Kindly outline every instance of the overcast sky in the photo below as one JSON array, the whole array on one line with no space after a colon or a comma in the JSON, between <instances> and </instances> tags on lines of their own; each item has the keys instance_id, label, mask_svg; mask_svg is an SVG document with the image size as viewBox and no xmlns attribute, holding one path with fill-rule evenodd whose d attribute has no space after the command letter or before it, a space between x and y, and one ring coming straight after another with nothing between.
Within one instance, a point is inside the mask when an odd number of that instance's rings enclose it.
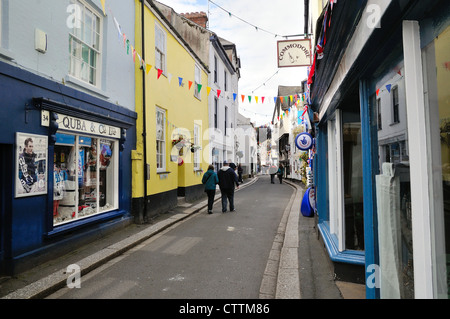
<instances>
[{"instance_id":1,"label":"overcast sky","mask_svg":"<svg viewBox=\"0 0 450 319\"><path fill-rule=\"evenodd\" d=\"M277 95L278 85L293 86L299 86L306 77L306 67L278 68L277 59L277 41L286 40L285 36L302 34L304 30L304 15L303 0L213 0L209 4L209 29L221 37L236 44L237 53L241 60L241 78L239 82L239 112L243 115L252 119L257 126L270 123L275 105L273 99ZM178 13L198 12L202 11L208 13L208 0L160 0L160 2L171 7ZM244 104L240 98L241 94L245 95L258 96L258 103L252 98L251 104L246 97ZM266 97L264 103L260 103L262 96ZM231 13L231 17L223 9ZM252 25L250 25L240 20L244 20ZM291 41L295 37L289 37ZM222 9L215 5L219 5ZM254 26L258 27L258 31Z\"/></svg>"}]
</instances>

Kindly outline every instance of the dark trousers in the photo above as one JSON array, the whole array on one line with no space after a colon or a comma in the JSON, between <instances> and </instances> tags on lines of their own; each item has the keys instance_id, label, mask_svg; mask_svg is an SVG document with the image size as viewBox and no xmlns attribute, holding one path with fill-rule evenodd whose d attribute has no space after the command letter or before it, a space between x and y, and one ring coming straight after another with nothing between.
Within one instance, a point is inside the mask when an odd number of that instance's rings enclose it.
<instances>
[{"instance_id":1,"label":"dark trousers","mask_svg":"<svg viewBox=\"0 0 450 319\"><path fill-rule=\"evenodd\" d=\"M282 174L278 175L278 177L281 185L283 176L281 175Z\"/></svg>"},{"instance_id":2,"label":"dark trousers","mask_svg":"<svg viewBox=\"0 0 450 319\"><path fill-rule=\"evenodd\" d=\"M222 212L226 212L227 210L227 201L229 201L230 207L230 211L234 210L234 189L221 189L222 211Z\"/></svg>"},{"instance_id":3,"label":"dark trousers","mask_svg":"<svg viewBox=\"0 0 450 319\"><path fill-rule=\"evenodd\" d=\"M212 211L214 200L216 190L206 190L206 191L208 198L208 211Z\"/></svg>"},{"instance_id":4,"label":"dark trousers","mask_svg":"<svg viewBox=\"0 0 450 319\"><path fill-rule=\"evenodd\" d=\"M271 183L274 183L274 180L275 174L270 174L271 179Z\"/></svg>"}]
</instances>

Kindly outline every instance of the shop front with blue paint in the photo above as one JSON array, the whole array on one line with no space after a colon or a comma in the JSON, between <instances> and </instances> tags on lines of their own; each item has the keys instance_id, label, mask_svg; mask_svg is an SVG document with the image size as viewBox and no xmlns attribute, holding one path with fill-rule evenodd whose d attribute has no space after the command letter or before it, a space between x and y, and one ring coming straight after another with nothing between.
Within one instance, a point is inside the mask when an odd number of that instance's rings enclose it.
<instances>
[{"instance_id":1,"label":"shop front with blue paint","mask_svg":"<svg viewBox=\"0 0 450 319\"><path fill-rule=\"evenodd\" d=\"M0 112L2 121L0 128L1 164L1 203L0 269L2 274L10 275L22 272L32 266L69 252L87 243L99 234L131 223L131 151L134 147L136 113L125 108L8 64L0 62L1 104Z\"/></svg>"},{"instance_id":2,"label":"shop front with blue paint","mask_svg":"<svg viewBox=\"0 0 450 319\"><path fill-rule=\"evenodd\" d=\"M319 114L320 120L316 127L315 185L318 228L338 277L366 284L366 298L448 298L448 291L449 219L447 182L449 157L447 137L450 106L448 102L448 78L450 11L448 1L389 1L380 6L380 20L373 26L373 11L368 10L369 1L362 6L362 11L352 19L339 20L355 10L342 4L339 12L335 11L328 31L322 59L316 64L310 87L312 109ZM348 41L337 41L336 35L355 25ZM333 61L341 61L335 69ZM358 276L345 278L348 273Z\"/></svg>"}]
</instances>

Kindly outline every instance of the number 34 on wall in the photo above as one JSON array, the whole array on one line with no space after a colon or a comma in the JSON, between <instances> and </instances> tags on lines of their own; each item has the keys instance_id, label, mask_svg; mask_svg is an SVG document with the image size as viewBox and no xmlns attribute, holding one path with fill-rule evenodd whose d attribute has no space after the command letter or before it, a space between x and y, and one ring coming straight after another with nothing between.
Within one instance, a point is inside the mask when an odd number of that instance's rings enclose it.
<instances>
[{"instance_id":1,"label":"number 34 on wall","mask_svg":"<svg viewBox=\"0 0 450 319\"><path fill-rule=\"evenodd\" d=\"M50 123L50 112L46 110L41 110L41 125L47 127L49 127Z\"/></svg>"}]
</instances>

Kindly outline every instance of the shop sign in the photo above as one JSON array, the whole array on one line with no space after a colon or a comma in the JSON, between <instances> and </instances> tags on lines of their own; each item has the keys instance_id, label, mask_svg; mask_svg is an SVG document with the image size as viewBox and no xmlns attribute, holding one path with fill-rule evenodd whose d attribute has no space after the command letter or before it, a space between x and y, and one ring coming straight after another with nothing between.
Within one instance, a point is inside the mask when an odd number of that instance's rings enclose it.
<instances>
[{"instance_id":1,"label":"shop sign","mask_svg":"<svg viewBox=\"0 0 450 319\"><path fill-rule=\"evenodd\" d=\"M295 143L298 149L303 150L301 151L306 151L312 148L314 142L312 137L311 134L305 132L305 133L298 134L296 138L295 139Z\"/></svg>"},{"instance_id":2,"label":"shop sign","mask_svg":"<svg viewBox=\"0 0 450 319\"><path fill-rule=\"evenodd\" d=\"M312 62L312 58L311 39L296 39L298 40L277 41L278 56L278 68L287 67L292 67L311 66Z\"/></svg>"},{"instance_id":3,"label":"shop sign","mask_svg":"<svg viewBox=\"0 0 450 319\"><path fill-rule=\"evenodd\" d=\"M81 133L101 136L111 138L120 138L120 128L109 125L99 123L88 120L77 118L65 115L58 114L58 120L57 120L59 127L58 129L75 132Z\"/></svg>"}]
</instances>

